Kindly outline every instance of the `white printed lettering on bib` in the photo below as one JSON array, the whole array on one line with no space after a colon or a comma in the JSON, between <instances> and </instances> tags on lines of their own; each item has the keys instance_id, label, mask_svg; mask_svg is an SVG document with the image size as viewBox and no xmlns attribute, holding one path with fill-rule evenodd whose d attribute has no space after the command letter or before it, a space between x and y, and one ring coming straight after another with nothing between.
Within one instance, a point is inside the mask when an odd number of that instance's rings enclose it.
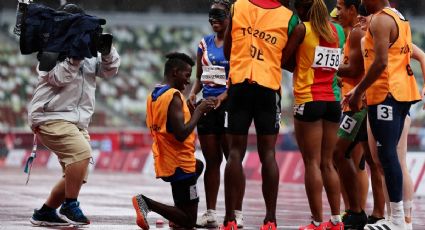
<instances>
[{"instance_id":1,"label":"white printed lettering on bib","mask_svg":"<svg viewBox=\"0 0 425 230\"><path fill-rule=\"evenodd\" d=\"M226 110L225 112L224 116L225 114L224 121L224 127L227 128L228 128L228 113Z\"/></svg>"},{"instance_id":2,"label":"white printed lettering on bib","mask_svg":"<svg viewBox=\"0 0 425 230\"><path fill-rule=\"evenodd\" d=\"M315 52L314 61L312 67L315 68L329 68L337 70L339 66L340 62L341 54L341 49L339 48L332 48L326 47L318 46L315 48Z\"/></svg>"},{"instance_id":3,"label":"white printed lettering on bib","mask_svg":"<svg viewBox=\"0 0 425 230\"><path fill-rule=\"evenodd\" d=\"M226 80L226 75L225 68L222 66L202 66L203 74L202 72L201 78L201 82L204 84L223 85L226 85L227 81Z\"/></svg>"},{"instance_id":4,"label":"white printed lettering on bib","mask_svg":"<svg viewBox=\"0 0 425 230\"><path fill-rule=\"evenodd\" d=\"M340 128L346 132L350 134L351 134L352 131L357 123L357 121L351 117L349 116L345 116L341 124L340 123Z\"/></svg>"},{"instance_id":5,"label":"white printed lettering on bib","mask_svg":"<svg viewBox=\"0 0 425 230\"><path fill-rule=\"evenodd\" d=\"M293 108L293 114L296 115L296 114L303 115L305 106L305 104L300 104L298 105L294 105Z\"/></svg>"},{"instance_id":6,"label":"white printed lettering on bib","mask_svg":"<svg viewBox=\"0 0 425 230\"><path fill-rule=\"evenodd\" d=\"M391 121L393 120L393 110L392 106L382 105L378 105L377 108L377 118L378 120Z\"/></svg>"},{"instance_id":7,"label":"white printed lettering on bib","mask_svg":"<svg viewBox=\"0 0 425 230\"><path fill-rule=\"evenodd\" d=\"M190 191L190 200L193 200L198 198L198 194L196 185L196 184L189 187Z\"/></svg>"}]
</instances>

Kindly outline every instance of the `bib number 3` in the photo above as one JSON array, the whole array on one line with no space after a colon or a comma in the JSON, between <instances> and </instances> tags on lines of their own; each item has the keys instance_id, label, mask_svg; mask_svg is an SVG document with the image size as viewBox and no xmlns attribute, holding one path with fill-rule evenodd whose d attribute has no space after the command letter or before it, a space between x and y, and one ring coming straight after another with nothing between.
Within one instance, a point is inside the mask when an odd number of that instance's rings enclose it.
<instances>
[{"instance_id":1,"label":"bib number 3","mask_svg":"<svg viewBox=\"0 0 425 230\"><path fill-rule=\"evenodd\" d=\"M315 48L315 52L314 61L312 67L315 68L328 68L336 70L338 69L340 63L341 53L341 49L339 48L332 48L326 47L318 46Z\"/></svg>"},{"instance_id":2,"label":"bib number 3","mask_svg":"<svg viewBox=\"0 0 425 230\"><path fill-rule=\"evenodd\" d=\"M377 118L378 120L391 121L393 120L393 110L392 106L382 105L378 105L377 108Z\"/></svg>"}]
</instances>

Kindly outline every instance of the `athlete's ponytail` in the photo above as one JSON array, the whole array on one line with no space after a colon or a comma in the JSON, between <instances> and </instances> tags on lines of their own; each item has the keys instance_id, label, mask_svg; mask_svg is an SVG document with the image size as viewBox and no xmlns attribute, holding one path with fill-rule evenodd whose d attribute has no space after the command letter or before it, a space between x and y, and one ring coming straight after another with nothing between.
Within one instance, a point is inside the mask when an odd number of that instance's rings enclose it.
<instances>
[{"instance_id":1,"label":"athlete's ponytail","mask_svg":"<svg viewBox=\"0 0 425 230\"><path fill-rule=\"evenodd\" d=\"M336 40L335 35L329 24L328 17L329 14L326 6L323 0L312 0L312 4L309 11L309 18L312 25L312 27L313 31L328 42L333 44Z\"/></svg>"}]
</instances>

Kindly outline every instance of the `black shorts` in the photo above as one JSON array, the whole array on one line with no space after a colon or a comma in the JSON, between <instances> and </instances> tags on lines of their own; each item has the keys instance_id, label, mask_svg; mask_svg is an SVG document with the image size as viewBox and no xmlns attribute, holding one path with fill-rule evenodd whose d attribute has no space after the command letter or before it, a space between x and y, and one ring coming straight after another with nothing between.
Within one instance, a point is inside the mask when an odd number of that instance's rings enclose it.
<instances>
[{"instance_id":1,"label":"black shorts","mask_svg":"<svg viewBox=\"0 0 425 230\"><path fill-rule=\"evenodd\" d=\"M202 116L198 122L197 127L197 131L199 135L205 135L212 134L219 135L224 134L225 129L224 128L224 118L226 105L224 101L218 108L207 113L206 115Z\"/></svg>"},{"instance_id":2,"label":"black shorts","mask_svg":"<svg viewBox=\"0 0 425 230\"><path fill-rule=\"evenodd\" d=\"M173 199L176 206L177 205L191 203L199 203L199 197L197 191L197 181L200 176L196 173L186 173L180 168L176 168L176 172L171 176L162 178L165 182L170 182L172 190Z\"/></svg>"},{"instance_id":3,"label":"black shorts","mask_svg":"<svg viewBox=\"0 0 425 230\"><path fill-rule=\"evenodd\" d=\"M185 204L190 203L198 203L199 201L199 196L197 190L197 177L195 176L191 176L191 177L181 180L175 182L171 182L171 185L173 198L175 205Z\"/></svg>"},{"instance_id":4,"label":"black shorts","mask_svg":"<svg viewBox=\"0 0 425 230\"><path fill-rule=\"evenodd\" d=\"M275 90L245 81L242 83L231 85L228 90L227 108L225 114L225 129L226 133L240 135L247 135L253 119L257 135L269 135L279 133L281 113L281 99L280 90Z\"/></svg>"},{"instance_id":5,"label":"black shorts","mask_svg":"<svg viewBox=\"0 0 425 230\"><path fill-rule=\"evenodd\" d=\"M326 120L332 122L339 123L341 118L341 106L339 101L313 101L302 104L294 105L294 118L300 121L309 122L313 122L317 121L321 119Z\"/></svg>"}]
</instances>

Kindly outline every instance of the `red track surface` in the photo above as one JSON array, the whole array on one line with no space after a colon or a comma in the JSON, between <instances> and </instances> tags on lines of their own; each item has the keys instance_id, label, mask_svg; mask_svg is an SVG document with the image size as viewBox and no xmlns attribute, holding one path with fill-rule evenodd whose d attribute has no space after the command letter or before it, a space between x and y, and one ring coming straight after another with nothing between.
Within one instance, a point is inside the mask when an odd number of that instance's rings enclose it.
<instances>
[{"instance_id":1,"label":"red track surface","mask_svg":"<svg viewBox=\"0 0 425 230\"><path fill-rule=\"evenodd\" d=\"M142 174L106 173L97 171L90 174L89 181L83 188L79 199L84 212L91 220L92 224L80 229L139 229L135 222L135 214L131 202L131 198L134 194L141 193L156 200L172 204L171 190L168 184ZM60 171L34 168L29 184L25 186L26 175L22 169L12 168L0 168L0 229L14 229L18 230L33 229L53 229L39 227L33 228L29 222L33 209L41 206L55 182L61 175ZM308 224L310 215L304 187L299 185L281 184L279 192L277 209L278 229L297 229L298 225ZM245 229L258 229L265 214L265 208L261 193L261 183L257 181L248 181L246 191L243 210L245 222ZM413 211L414 229L425 229L425 199L418 199L414 200ZM156 220L164 218L151 212L148 217L151 229L168 229L168 221L164 220L164 226L155 226ZM223 186L221 186L219 194L217 207L220 221L224 213L224 203ZM205 209L203 182L199 180L198 187L201 198L199 216ZM329 207L325 204L324 215L325 219L329 218ZM367 211L370 211L371 199L370 197ZM77 228L67 227L58 229L79 229ZM328 203L324 195L324 204Z\"/></svg>"}]
</instances>

